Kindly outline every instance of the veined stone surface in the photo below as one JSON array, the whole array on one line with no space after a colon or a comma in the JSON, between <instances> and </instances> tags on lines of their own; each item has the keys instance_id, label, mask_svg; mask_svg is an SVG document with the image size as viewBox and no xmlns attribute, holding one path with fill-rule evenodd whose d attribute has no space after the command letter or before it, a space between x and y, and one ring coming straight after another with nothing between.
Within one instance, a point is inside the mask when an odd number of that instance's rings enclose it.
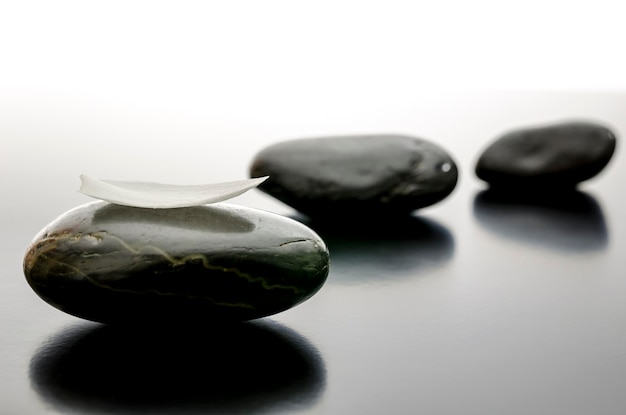
<instances>
[{"instance_id":1,"label":"veined stone surface","mask_svg":"<svg viewBox=\"0 0 626 415\"><path fill-rule=\"evenodd\" d=\"M327 277L329 264L328 250L319 236L303 224L288 218L254 209L224 204L173 209L147 209L122 206L101 202L92 202L66 212L46 227L35 237L24 258L24 270L27 281L39 296L52 305L70 314L90 320L111 323L175 323L193 320L212 322L254 319L286 310L308 299L320 289Z\"/></svg>"}]
</instances>

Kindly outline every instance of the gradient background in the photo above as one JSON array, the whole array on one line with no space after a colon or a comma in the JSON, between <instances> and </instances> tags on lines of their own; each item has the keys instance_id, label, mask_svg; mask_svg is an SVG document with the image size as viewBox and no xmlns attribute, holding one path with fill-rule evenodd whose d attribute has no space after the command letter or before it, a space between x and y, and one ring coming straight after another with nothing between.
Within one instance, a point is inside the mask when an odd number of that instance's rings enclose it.
<instances>
[{"instance_id":1,"label":"gradient background","mask_svg":"<svg viewBox=\"0 0 626 415\"><path fill-rule=\"evenodd\" d=\"M177 2L23 2L0 5L0 226L0 414L49 413L233 412L251 413L620 414L626 412L626 318L624 161L621 140L626 132L626 89L622 18L617 2L438 2L437 6L410 2ZM332 268L327 285L309 302L253 325L251 331L233 337L254 357L257 341L268 346L257 356L280 367L306 361L306 370L298 376L246 360L242 375L253 384L234 391L218 388L219 379L203 352L219 355L221 377L241 358L239 349L211 343L190 351L170 338L166 346L110 332L57 311L38 299L24 281L20 263L34 233L66 210L91 199L76 192L81 172L101 178L189 184L244 179L251 159L258 150L278 140L327 135L388 132L408 134L432 140L450 151L462 172L457 190L444 202L417 212L415 221L401 235L324 235L331 250ZM620 139L613 161L601 175L583 185L588 210L574 213L545 207L515 207L486 203L478 196L484 187L473 175L473 163L488 141L513 128L575 118L601 122L612 128ZM292 210L255 189L232 202L291 215ZM176 362L184 355L201 370L182 370ZM186 393L199 382L220 393ZM143 359L138 347L157 360L134 367L132 362ZM164 387L150 396L155 369ZM80 333L97 333L98 342L79 342ZM63 365L47 371L40 361L62 361ZM112 369L88 364L104 358ZM135 355L124 356L125 342ZM60 358L67 349L77 358ZM199 327L211 339L211 328Z\"/></svg>"}]
</instances>

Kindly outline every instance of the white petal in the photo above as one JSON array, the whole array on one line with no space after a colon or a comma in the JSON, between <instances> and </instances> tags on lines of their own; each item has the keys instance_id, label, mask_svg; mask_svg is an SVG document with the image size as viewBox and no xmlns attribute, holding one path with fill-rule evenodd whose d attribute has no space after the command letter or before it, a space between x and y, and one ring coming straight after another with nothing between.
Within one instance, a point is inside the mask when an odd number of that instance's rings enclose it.
<instances>
[{"instance_id":1,"label":"white petal","mask_svg":"<svg viewBox=\"0 0 626 415\"><path fill-rule=\"evenodd\" d=\"M243 180L203 185L174 185L144 182L132 182L99 180L83 174L80 176L81 182L80 192L89 196L117 204L135 207L152 208L176 208L200 205L218 202L235 197L260 184L269 177L265 177Z\"/></svg>"}]
</instances>

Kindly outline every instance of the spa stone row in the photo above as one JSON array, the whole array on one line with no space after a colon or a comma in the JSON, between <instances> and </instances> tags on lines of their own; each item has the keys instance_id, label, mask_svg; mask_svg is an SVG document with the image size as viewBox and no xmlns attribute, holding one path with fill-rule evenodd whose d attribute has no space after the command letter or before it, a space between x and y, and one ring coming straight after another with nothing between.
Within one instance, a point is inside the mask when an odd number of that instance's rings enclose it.
<instances>
[{"instance_id":1,"label":"spa stone row","mask_svg":"<svg viewBox=\"0 0 626 415\"><path fill-rule=\"evenodd\" d=\"M308 299L321 289L329 273L330 257L324 241L308 227L292 219L263 211L221 203L212 205L167 209L136 208L103 202L92 202L66 212L36 235L25 256L24 271L28 283L41 298L58 309L75 316L104 323L153 325L212 324L257 319L289 309ZM458 181L458 168L451 156L440 146L423 139L399 135L369 135L316 138L281 142L261 150L252 161L250 177L270 176L259 188L310 217L357 219L409 215L412 211L438 203L452 193ZM498 190L567 190L596 175L607 165L615 149L615 134L598 124L573 122L513 131L498 138L481 153L476 166L476 175Z\"/></svg>"}]
</instances>

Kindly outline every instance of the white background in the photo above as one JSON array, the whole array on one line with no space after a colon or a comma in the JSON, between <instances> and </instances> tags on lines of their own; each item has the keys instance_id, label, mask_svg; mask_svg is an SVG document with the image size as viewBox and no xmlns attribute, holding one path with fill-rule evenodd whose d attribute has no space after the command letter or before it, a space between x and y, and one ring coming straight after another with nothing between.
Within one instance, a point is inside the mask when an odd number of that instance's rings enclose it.
<instances>
[{"instance_id":1,"label":"white background","mask_svg":"<svg viewBox=\"0 0 626 415\"><path fill-rule=\"evenodd\" d=\"M103 101L127 101L137 106L162 105L170 109L195 110L225 115L247 109L298 112L324 105L335 111L357 96L365 101L386 100L405 90L407 99L420 92L456 88L624 89L625 79L623 11L619 1L450 1L232 1L227 2L209 1L29 1L3 2L0 9L0 86L4 93L30 91L36 93L94 96Z\"/></svg>"}]
</instances>

